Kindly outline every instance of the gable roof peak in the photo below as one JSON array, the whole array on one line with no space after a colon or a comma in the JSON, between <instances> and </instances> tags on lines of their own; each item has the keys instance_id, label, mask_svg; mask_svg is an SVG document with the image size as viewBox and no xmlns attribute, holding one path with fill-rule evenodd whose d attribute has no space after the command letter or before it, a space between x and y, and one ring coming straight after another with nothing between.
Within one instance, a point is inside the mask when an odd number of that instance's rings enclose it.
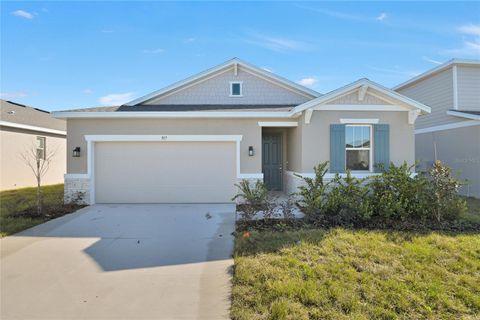
<instances>
[{"instance_id":1,"label":"gable roof peak","mask_svg":"<svg viewBox=\"0 0 480 320\"><path fill-rule=\"evenodd\" d=\"M312 100L306 102L294 108L293 112L300 112L311 108L317 105L328 102L335 98L356 90L362 86L365 85L383 94L387 98L393 99L397 101L401 101L410 107L420 110L425 113L430 113L431 111L430 107L416 101L400 94L373 81L366 78L362 78L342 87L338 88Z\"/></svg>"},{"instance_id":2,"label":"gable roof peak","mask_svg":"<svg viewBox=\"0 0 480 320\"><path fill-rule=\"evenodd\" d=\"M203 79L208 76L216 73L237 64L244 68L248 69L259 75L291 88L304 95L307 95L313 98L320 96L321 94L312 89L309 88L277 75L264 69L244 61L237 57L235 57L211 68L166 87L131 101L124 104L126 106L134 106L155 98L161 95L175 90L186 85L194 83Z\"/></svg>"}]
</instances>

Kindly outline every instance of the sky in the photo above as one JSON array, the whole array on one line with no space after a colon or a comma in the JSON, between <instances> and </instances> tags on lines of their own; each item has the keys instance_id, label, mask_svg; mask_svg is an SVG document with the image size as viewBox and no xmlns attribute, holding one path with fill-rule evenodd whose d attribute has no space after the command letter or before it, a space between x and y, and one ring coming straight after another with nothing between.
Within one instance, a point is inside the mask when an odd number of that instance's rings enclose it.
<instances>
[{"instance_id":1,"label":"sky","mask_svg":"<svg viewBox=\"0 0 480 320\"><path fill-rule=\"evenodd\" d=\"M391 87L453 58L480 59L480 2L233 2L137 2L122 1L86 2L14 2L2 1L0 9L1 36L0 59L0 98L52 111L72 108L122 104L192 75L236 57L321 92L325 93L361 78L366 77L387 87Z\"/></svg>"}]
</instances>

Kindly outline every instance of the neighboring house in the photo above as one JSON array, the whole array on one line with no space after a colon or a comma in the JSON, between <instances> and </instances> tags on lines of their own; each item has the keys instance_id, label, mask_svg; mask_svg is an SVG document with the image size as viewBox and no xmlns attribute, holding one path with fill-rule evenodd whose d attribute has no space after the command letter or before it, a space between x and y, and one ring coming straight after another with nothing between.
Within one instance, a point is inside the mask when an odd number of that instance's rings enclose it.
<instances>
[{"instance_id":1,"label":"neighboring house","mask_svg":"<svg viewBox=\"0 0 480 320\"><path fill-rule=\"evenodd\" d=\"M436 159L440 160L459 174L461 179L467 182L460 190L462 194L480 198L480 60L462 60L454 59L395 87L394 90L404 95L430 106L432 110L431 114L423 115L417 120L415 133L416 141L416 158L420 163L420 168L425 171Z\"/></svg>"},{"instance_id":2,"label":"neighboring house","mask_svg":"<svg viewBox=\"0 0 480 320\"><path fill-rule=\"evenodd\" d=\"M315 165L330 160L330 177L347 169L354 170L356 177L374 174L376 163L414 163L414 122L419 114L430 112L430 108L366 79L362 79L324 95L237 59L232 60L118 107L105 107L54 112L55 117L68 120L67 151L80 150L80 157L68 156L65 180L66 200L71 200L80 192L85 194L85 201L89 203L208 202L230 202L236 191L234 184L243 178L250 181L263 180L270 190L295 191L301 180L295 174L311 176Z\"/></svg>"},{"instance_id":3,"label":"neighboring house","mask_svg":"<svg viewBox=\"0 0 480 320\"><path fill-rule=\"evenodd\" d=\"M66 160L65 155L66 149L66 121L53 118L49 112L8 101L0 100L0 163L1 171L0 182L1 190L6 190L27 187L36 186L37 182L34 174L32 170L25 162L21 155L35 150L42 158L55 150L55 155L52 157L49 169L46 173L42 180L42 185L63 183L64 175L66 171Z\"/></svg>"}]
</instances>

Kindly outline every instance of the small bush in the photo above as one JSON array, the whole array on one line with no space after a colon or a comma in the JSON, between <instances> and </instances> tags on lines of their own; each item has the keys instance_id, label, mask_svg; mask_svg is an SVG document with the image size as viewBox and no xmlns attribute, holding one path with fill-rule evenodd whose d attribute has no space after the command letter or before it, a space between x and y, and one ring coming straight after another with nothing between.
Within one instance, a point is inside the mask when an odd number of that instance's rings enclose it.
<instances>
[{"instance_id":1,"label":"small bush","mask_svg":"<svg viewBox=\"0 0 480 320\"><path fill-rule=\"evenodd\" d=\"M370 217L371 211L371 205L368 196L369 190L364 184L365 180L353 177L350 171L347 171L345 178L336 173L330 184L330 191L326 197L326 202L324 208L324 213L327 219L341 225L346 224L350 224Z\"/></svg>"},{"instance_id":2,"label":"small bush","mask_svg":"<svg viewBox=\"0 0 480 320\"><path fill-rule=\"evenodd\" d=\"M241 215L243 219L250 220L254 218L257 212L266 208L268 191L265 185L262 181L258 180L253 188L251 186L248 180L243 180L238 184L234 185L239 189L239 193L232 198L232 202L238 199L243 199L242 208L240 211L240 215Z\"/></svg>"},{"instance_id":3,"label":"small bush","mask_svg":"<svg viewBox=\"0 0 480 320\"><path fill-rule=\"evenodd\" d=\"M429 171L429 179L431 191L431 206L432 213L437 222L440 222L445 219L454 219L465 213L467 209L466 201L458 196L458 189L461 184L456 178L452 176L451 169L443 165L442 162L437 160Z\"/></svg>"},{"instance_id":4,"label":"small bush","mask_svg":"<svg viewBox=\"0 0 480 320\"><path fill-rule=\"evenodd\" d=\"M395 166L392 162L387 170L380 166L381 175L371 177L368 186L371 191L369 199L372 206L372 216L387 220L404 221L413 218L424 220L428 218L429 214L428 183L424 175L412 175L414 165L408 166L405 161L401 166Z\"/></svg>"},{"instance_id":5,"label":"small bush","mask_svg":"<svg viewBox=\"0 0 480 320\"><path fill-rule=\"evenodd\" d=\"M302 207L307 219L315 220L319 214L322 214L323 207L325 200L328 184L324 182L324 177L328 170L328 162L324 162L314 167L315 178L304 177L299 175L296 175L304 180L305 185L299 186L299 190L296 195L300 196L300 204Z\"/></svg>"}]
</instances>

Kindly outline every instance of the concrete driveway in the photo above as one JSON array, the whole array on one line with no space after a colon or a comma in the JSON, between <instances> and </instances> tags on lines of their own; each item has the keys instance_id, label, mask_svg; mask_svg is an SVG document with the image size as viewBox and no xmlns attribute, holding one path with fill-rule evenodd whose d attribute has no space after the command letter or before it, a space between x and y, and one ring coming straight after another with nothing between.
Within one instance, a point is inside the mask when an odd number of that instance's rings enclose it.
<instances>
[{"instance_id":1,"label":"concrete driveway","mask_svg":"<svg viewBox=\"0 0 480 320\"><path fill-rule=\"evenodd\" d=\"M95 205L1 240L1 319L227 319L230 305L231 275L234 221L234 205L206 204L185 205L177 204L141 204L137 205Z\"/></svg>"}]
</instances>

